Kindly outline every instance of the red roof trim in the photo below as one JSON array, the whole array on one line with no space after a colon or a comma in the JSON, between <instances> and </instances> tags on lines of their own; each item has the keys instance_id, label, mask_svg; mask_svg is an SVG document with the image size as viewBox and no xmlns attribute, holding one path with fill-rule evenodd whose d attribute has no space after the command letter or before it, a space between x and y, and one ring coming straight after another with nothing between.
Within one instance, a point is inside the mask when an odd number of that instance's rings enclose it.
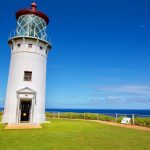
<instances>
[{"instance_id":1,"label":"red roof trim","mask_svg":"<svg viewBox=\"0 0 150 150\"><path fill-rule=\"evenodd\" d=\"M36 10L35 8L35 10L31 9L23 9L19 11L16 13L16 18L17 20L20 16L29 14L33 14L45 20L47 24L49 23L49 19L45 14L41 12Z\"/></svg>"}]
</instances>

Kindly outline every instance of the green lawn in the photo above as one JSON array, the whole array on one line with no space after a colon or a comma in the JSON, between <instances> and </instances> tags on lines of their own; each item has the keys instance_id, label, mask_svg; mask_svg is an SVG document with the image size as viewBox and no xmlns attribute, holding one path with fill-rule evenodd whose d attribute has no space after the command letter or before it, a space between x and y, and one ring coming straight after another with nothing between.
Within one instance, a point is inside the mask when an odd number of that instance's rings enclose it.
<instances>
[{"instance_id":1,"label":"green lawn","mask_svg":"<svg viewBox=\"0 0 150 150\"><path fill-rule=\"evenodd\" d=\"M52 119L50 124L43 124L43 129L25 130L4 130L2 124L0 124L0 150L150 150L150 132L141 131L137 130L110 126L108 125L104 125L92 122L84 121L56 119Z\"/></svg>"}]
</instances>

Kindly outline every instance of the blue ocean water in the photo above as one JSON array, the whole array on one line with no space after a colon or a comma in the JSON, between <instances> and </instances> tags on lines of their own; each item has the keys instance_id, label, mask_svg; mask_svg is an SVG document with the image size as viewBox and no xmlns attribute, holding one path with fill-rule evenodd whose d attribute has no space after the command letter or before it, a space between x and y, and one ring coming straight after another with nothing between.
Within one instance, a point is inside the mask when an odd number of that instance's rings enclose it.
<instances>
[{"instance_id":1,"label":"blue ocean water","mask_svg":"<svg viewBox=\"0 0 150 150\"><path fill-rule=\"evenodd\" d=\"M143 115L150 115L150 110L133 109L66 109L50 108L52 109L48 108L50 109L46 109L46 112L56 112L54 113L61 112L70 112L85 113L94 113L107 114L111 114L109 115L113 114L117 114L115 113L120 114L125 114L129 115L127 114ZM3 108L0 108L0 111L3 111Z\"/></svg>"},{"instance_id":2,"label":"blue ocean water","mask_svg":"<svg viewBox=\"0 0 150 150\"><path fill-rule=\"evenodd\" d=\"M129 114L144 115L150 115L150 110L145 110L129 109L55 109L51 108L53 109L46 109L46 112L70 112L85 113L94 113L109 114L117 114L115 113L120 114Z\"/></svg>"}]
</instances>

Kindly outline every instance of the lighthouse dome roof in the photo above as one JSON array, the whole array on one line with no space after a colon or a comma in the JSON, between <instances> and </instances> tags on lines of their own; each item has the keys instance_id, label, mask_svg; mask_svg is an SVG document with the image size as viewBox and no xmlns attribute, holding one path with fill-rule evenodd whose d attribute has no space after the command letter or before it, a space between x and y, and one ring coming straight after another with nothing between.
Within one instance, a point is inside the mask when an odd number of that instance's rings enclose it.
<instances>
[{"instance_id":1,"label":"lighthouse dome roof","mask_svg":"<svg viewBox=\"0 0 150 150\"><path fill-rule=\"evenodd\" d=\"M20 10L16 12L16 18L17 20L20 16L29 14L33 14L43 19L44 19L47 24L49 23L49 19L47 15L46 15L42 12L37 10L37 5L34 1L31 5L31 8L23 9Z\"/></svg>"}]
</instances>

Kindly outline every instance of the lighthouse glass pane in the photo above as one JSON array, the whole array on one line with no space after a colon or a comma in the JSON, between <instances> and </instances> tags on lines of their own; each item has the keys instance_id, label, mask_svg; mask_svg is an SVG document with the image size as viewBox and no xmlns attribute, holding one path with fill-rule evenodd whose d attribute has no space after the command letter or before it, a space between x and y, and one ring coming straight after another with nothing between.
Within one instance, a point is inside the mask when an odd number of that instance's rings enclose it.
<instances>
[{"instance_id":1,"label":"lighthouse glass pane","mask_svg":"<svg viewBox=\"0 0 150 150\"><path fill-rule=\"evenodd\" d=\"M46 40L46 22L41 18L37 16L33 15L22 15L24 16L20 16L18 19L17 23L17 27L16 32L17 32L17 36L28 36L35 37L41 39Z\"/></svg>"}]
</instances>

